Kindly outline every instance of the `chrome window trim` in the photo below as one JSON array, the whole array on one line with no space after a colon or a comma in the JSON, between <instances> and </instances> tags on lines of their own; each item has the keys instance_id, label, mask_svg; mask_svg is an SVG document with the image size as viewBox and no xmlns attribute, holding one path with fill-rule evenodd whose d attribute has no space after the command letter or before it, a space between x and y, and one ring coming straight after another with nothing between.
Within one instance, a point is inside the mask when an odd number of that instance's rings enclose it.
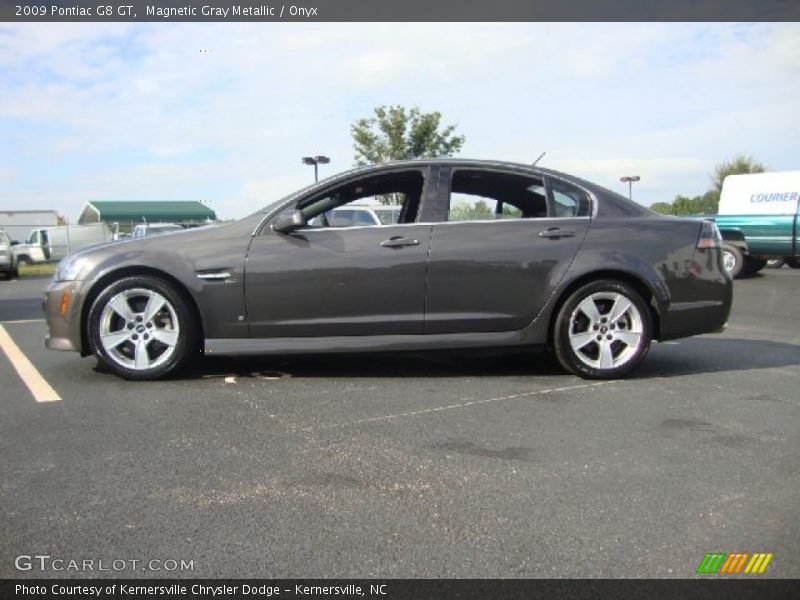
<instances>
[{"instance_id":1,"label":"chrome window trim","mask_svg":"<svg viewBox=\"0 0 800 600\"><path fill-rule=\"evenodd\" d=\"M567 219L584 220L589 220L592 218L588 216L582 216L580 217L544 217L522 218L501 219L483 220L446 221L430 223L433 225L452 225L471 224L478 223L482 224L505 223L520 223L518 222L532 223L548 221L562 221Z\"/></svg>"},{"instance_id":2,"label":"chrome window trim","mask_svg":"<svg viewBox=\"0 0 800 600\"><path fill-rule=\"evenodd\" d=\"M424 226L429 226L437 223L425 222L413 222L415 223L391 224L369 225L337 227L307 227L296 229L291 233L313 232L342 231L364 229L383 229L399 227Z\"/></svg>"},{"instance_id":3,"label":"chrome window trim","mask_svg":"<svg viewBox=\"0 0 800 600\"><path fill-rule=\"evenodd\" d=\"M477 224L497 224L520 223L520 222L531 223L550 221L562 221L566 219L585 220L591 220L590 216L583 216L581 217L554 217L528 218L524 219L520 218L489 220L441 221L443 222L424 222L384 225L372 225L358 226L336 227L302 228L293 231L292 233L340 231L366 229L373 229L401 227L420 226L454 225Z\"/></svg>"}]
</instances>

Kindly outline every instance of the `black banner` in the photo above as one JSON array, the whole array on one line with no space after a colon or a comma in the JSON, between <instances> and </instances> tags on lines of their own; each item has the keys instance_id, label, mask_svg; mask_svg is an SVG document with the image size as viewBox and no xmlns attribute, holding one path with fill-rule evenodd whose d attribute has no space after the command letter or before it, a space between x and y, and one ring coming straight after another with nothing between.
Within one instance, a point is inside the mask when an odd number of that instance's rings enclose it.
<instances>
[{"instance_id":1,"label":"black banner","mask_svg":"<svg viewBox=\"0 0 800 600\"><path fill-rule=\"evenodd\" d=\"M435 0L299 0L272 2L265 0L35 0L0 0L0 21L20 22L77 21L90 22L149 21L308 22L596 22L651 21L800 21L800 3L795 0L674 0L668 1L622 0Z\"/></svg>"},{"instance_id":2,"label":"black banner","mask_svg":"<svg viewBox=\"0 0 800 600\"><path fill-rule=\"evenodd\" d=\"M566 599L577 600L603 598L616 598L628 600L663 598L692 600L741 599L780 600L800 597L800 582L792 580L746 579L662 580L181 580L65 580L41 579L37 580L5 580L0 583L0 597L6 600L13 599L56 598L61 599L138 600L170 598L181 599L283 599L394 600L454 599L463 600L481 599L502 600Z\"/></svg>"}]
</instances>

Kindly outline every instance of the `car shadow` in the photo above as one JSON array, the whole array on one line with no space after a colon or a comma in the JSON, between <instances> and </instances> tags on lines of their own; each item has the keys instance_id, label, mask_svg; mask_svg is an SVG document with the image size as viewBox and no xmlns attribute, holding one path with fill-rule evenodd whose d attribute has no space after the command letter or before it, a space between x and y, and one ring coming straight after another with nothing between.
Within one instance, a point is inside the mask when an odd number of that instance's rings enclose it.
<instances>
[{"instance_id":1,"label":"car shadow","mask_svg":"<svg viewBox=\"0 0 800 600\"><path fill-rule=\"evenodd\" d=\"M753 273L743 273L738 276L737 279L744 280L756 280L765 277L765 274L760 271Z\"/></svg>"},{"instance_id":2,"label":"car shadow","mask_svg":"<svg viewBox=\"0 0 800 600\"><path fill-rule=\"evenodd\" d=\"M553 376L566 374L551 353L537 349L511 351L507 349L355 354L294 355L286 357L264 356L231 357L223 356L203 356L173 379L180 380L227 377L255 377L264 379L299 378L471 377ZM800 346L767 340L731 338L705 336L682 340L675 344L654 344L647 358L629 379L647 379L710 373L733 372L800 365Z\"/></svg>"},{"instance_id":3,"label":"car shadow","mask_svg":"<svg viewBox=\"0 0 800 600\"><path fill-rule=\"evenodd\" d=\"M712 373L733 372L793 366L800 365L800 345L759 339L732 338L712 336L703 336L681 340L676 344L656 344L651 348L651 352L639 368L630 377L638 379Z\"/></svg>"},{"instance_id":4,"label":"car shadow","mask_svg":"<svg viewBox=\"0 0 800 600\"><path fill-rule=\"evenodd\" d=\"M224 356L205 356L196 361L181 373L177 374L173 379L190 379L224 377L229 376L277 379L288 377L302 378L415 377L435 378L439 377L502 376L554 375L564 373L548 353L535 349L525 353L517 351L483 350L469 354L465 352L433 351L429 352L396 352L293 355L285 357L265 356L228 357Z\"/></svg>"}]
</instances>

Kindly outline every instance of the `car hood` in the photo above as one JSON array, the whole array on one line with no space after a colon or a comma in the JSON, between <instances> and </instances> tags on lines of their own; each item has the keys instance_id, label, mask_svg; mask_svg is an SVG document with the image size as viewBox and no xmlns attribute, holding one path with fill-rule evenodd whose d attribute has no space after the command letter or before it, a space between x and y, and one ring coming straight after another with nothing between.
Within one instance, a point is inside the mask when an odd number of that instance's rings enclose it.
<instances>
[{"instance_id":1,"label":"car hood","mask_svg":"<svg viewBox=\"0 0 800 600\"><path fill-rule=\"evenodd\" d=\"M220 267L240 269L253 233L264 215L255 215L230 224L202 227L166 234L108 242L88 247L68 256L64 261L84 260L76 279L83 280L95 280L107 273L121 268L142 267L161 270L173 276L192 277L196 271Z\"/></svg>"}]
</instances>

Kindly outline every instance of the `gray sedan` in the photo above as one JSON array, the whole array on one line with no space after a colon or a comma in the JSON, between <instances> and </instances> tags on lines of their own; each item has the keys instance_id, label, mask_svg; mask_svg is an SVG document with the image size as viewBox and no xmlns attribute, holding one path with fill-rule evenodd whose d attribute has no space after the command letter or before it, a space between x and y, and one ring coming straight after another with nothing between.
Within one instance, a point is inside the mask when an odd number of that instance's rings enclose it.
<instances>
[{"instance_id":1,"label":"gray sedan","mask_svg":"<svg viewBox=\"0 0 800 600\"><path fill-rule=\"evenodd\" d=\"M274 354L488 347L550 346L565 369L586 378L615 378L627 374L643 360L653 339L664 340L722 330L731 308L732 282L721 265L720 236L713 223L660 216L603 187L559 172L511 163L449 159L396 162L356 169L322 181L231 224L93 247L62 260L45 294L48 348L91 354L122 377L135 380L155 379L174 372L200 354ZM319 217L352 203L391 206L400 213L396 223L341 226Z\"/></svg>"}]
</instances>

